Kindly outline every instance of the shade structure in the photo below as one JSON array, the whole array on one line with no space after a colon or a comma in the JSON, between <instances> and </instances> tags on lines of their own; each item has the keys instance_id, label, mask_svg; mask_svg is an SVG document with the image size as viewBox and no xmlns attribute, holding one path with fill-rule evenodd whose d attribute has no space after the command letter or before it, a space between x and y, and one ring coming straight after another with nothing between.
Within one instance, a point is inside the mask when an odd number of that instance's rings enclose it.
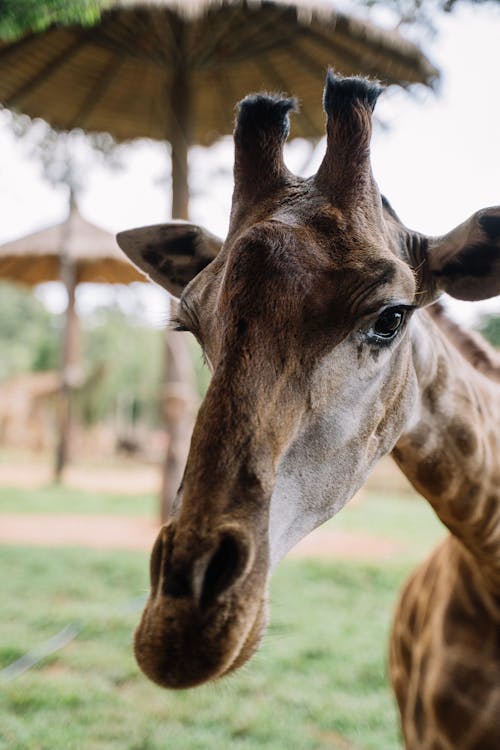
<instances>
[{"instance_id":1,"label":"shade structure","mask_svg":"<svg viewBox=\"0 0 500 750\"><path fill-rule=\"evenodd\" d=\"M61 281L61 245L64 240L64 252L75 267L75 284L86 282L127 284L136 281L146 281L145 277L129 262L119 248L113 235L85 220L74 206L66 222L46 228L16 240L8 242L0 246L0 279L13 281L31 286L50 281Z\"/></svg>"},{"instance_id":2,"label":"shade structure","mask_svg":"<svg viewBox=\"0 0 500 750\"><path fill-rule=\"evenodd\" d=\"M35 117L45 118L56 128L67 130L77 127L90 131L109 131L117 141L143 137L170 141L172 148L172 216L188 219L187 152L191 144L209 145L221 136L232 131L234 104L249 92L273 89L292 94L300 100L302 115L294 122L292 136L321 137L325 123L318 99L326 68L333 65L340 74L367 73L389 84L432 84L439 73L418 47L395 32L387 31L334 9L330 3L307 0L149 0L116 0L95 26L52 26L42 33L30 33L15 42L0 43L0 103Z\"/></svg>"},{"instance_id":3,"label":"shade structure","mask_svg":"<svg viewBox=\"0 0 500 750\"><path fill-rule=\"evenodd\" d=\"M81 381L81 368L79 348L78 322L75 307L75 292L78 284L84 282L129 284L134 281L146 281L145 277L128 261L119 248L113 235L85 220L72 201L70 212L66 221L0 246L0 279L12 281L31 286L50 281L63 281L68 298L62 344L59 410L58 414L59 430L55 462L55 478L59 479L67 462L70 424L71 391Z\"/></svg>"},{"instance_id":4,"label":"shade structure","mask_svg":"<svg viewBox=\"0 0 500 750\"><path fill-rule=\"evenodd\" d=\"M41 34L29 34L16 42L0 44L0 103L46 119L55 127L67 130L78 126L90 131L108 131L119 141L139 137L171 140L175 134L179 107L190 107L189 142L208 145L233 129L232 105L250 92L272 88L298 96L304 115L294 126L294 136L317 137L323 133L324 121L317 95L327 66L333 66L342 74L362 73L372 75L389 84L433 83L439 73L418 48L396 32L390 32L336 10L326 3L217 0L146 0L134 2L120 1L104 13L96 26L53 26Z\"/></svg>"},{"instance_id":5,"label":"shade structure","mask_svg":"<svg viewBox=\"0 0 500 750\"><path fill-rule=\"evenodd\" d=\"M190 101L190 142L208 145L232 129L232 105L249 92L274 87L297 95L307 116L296 123L295 135L310 137L323 133L324 120L318 104L318 88L329 64L343 74L362 73L373 75L390 84L432 83L438 72L417 47L395 32L388 32L319 3L209 1L171 2L159 0L138 3L120 2L102 15L101 23L91 28L53 26L42 34L30 34L17 42L0 46L0 100L6 107L15 107L32 116L44 117L56 127L66 130L76 127L111 132L118 141L141 136L170 140L175 129L177 102L169 95L176 87L179 68L183 68L183 87L177 95Z\"/></svg>"}]
</instances>

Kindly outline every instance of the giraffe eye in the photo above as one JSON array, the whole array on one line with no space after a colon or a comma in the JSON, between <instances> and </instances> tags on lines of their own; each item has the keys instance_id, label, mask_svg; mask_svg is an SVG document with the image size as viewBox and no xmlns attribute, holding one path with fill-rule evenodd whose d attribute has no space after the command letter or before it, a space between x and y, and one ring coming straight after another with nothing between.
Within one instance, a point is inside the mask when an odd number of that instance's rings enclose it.
<instances>
[{"instance_id":1,"label":"giraffe eye","mask_svg":"<svg viewBox=\"0 0 500 750\"><path fill-rule=\"evenodd\" d=\"M379 316L375 322L370 332L371 337L377 341L387 342L395 338L405 319L406 312L406 308L400 306L385 309Z\"/></svg>"}]
</instances>

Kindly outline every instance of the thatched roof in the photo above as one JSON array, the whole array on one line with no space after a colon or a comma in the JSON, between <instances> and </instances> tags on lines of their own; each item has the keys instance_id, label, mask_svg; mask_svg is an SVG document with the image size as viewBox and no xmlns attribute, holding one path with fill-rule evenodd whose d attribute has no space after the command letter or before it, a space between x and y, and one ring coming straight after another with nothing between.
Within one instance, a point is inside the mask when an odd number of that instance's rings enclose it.
<instances>
[{"instance_id":1,"label":"thatched roof","mask_svg":"<svg viewBox=\"0 0 500 750\"><path fill-rule=\"evenodd\" d=\"M386 31L333 9L330 5L303 0L296 2L247 0L119 0L102 13L97 25L51 26L41 34L30 33L15 42L0 44L0 103L34 116L44 117L59 129L84 128L90 131L110 131L118 141L142 136L169 140L176 120L176 102L189 100L191 132L186 134L191 143L209 144L222 135L232 131L233 105L247 93L272 87L299 97L303 114L294 123L292 135L316 137L323 133L324 121L319 100L325 71L330 64L341 74L367 73L389 84L433 83L439 73L419 49L398 33ZM174 88L180 69L184 81L180 90Z\"/></svg>"},{"instance_id":2,"label":"thatched roof","mask_svg":"<svg viewBox=\"0 0 500 750\"><path fill-rule=\"evenodd\" d=\"M65 249L68 256L76 263L76 282L117 283L127 284L133 281L146 281L145 277L129 262L118 246L113 235L85 220L75 207L67 221L4 244L0 246L0 279L13 281L33 286L43 282L60 280L60 247L66 237Z\"/></svg>"}]
</instances>

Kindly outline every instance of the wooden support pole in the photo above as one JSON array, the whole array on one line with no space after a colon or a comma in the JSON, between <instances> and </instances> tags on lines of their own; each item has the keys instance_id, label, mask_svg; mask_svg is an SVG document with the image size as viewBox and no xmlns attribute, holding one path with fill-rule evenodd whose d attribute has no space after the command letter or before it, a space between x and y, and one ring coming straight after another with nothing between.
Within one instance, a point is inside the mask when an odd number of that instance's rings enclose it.
<instances>
[{"instance_id":1,"label":"wooden support pole","mask_svg":"<svg viewBox=\"0 0 500 750\"><path fill-rule=\"evenodd\" d=\"M171 515L172 505L180 485L188 453L197 398L194 380L192 357L187 336L167 331L165 335L165 375L162 401L164 425L167 441L166 453L162 470L162 482L160 500L160 516L163 523ZM173 83L170 92L169 110L171 114L170 135L172 166L172 203L171 208L172 218L189 219L188 153L190 138L190 102L189 81L185 51L186 29L184 22L178 18L178 27L174 30L177 43L177 57ZM171 299L171 305L176 304Z\"/></svg>"},{"instance_id":2,"label":"wooden support pole","mask_svg":"<svg viewBox=\"0 0 500 750\"><path fill-rule=\"evenodd\" d=\"M59 251L59 270L60 278L66 291L67 301L62 336L61 348L60 381L59 394L57 406L57 438L54 471L54 482L60 482L69 457L71 433L71 408L72 392L75 386L80 384L81 376L81 345L80 324L76 310L76 289L78 281L78 270L75 259L71 255L69 248L71 236L71 222L73 211L77 208L73 189L70 186L68 220L62 225L61 240Z\"/></svg>"},{"instance_id":3,"label":"wooden support pole","mask_svg":"<svg viewBox=\"0 0 500 750\"><path fill-rule=\"evenodd\" d=\"M79 376L80 362L80 338L79 323L75 307L77 278L77 270L75 262L68 253L68 246L71 229L71 212L74 208L71 200L70 214L62 232L60 251L60 275L67 294L67 305L64 318L62 337L60 373L60 387L57 412L58 424L58 429L54 473L55 482L60 482L69 456L70 433L71 427L71 392Z\"/></svg>"}]
</instances>

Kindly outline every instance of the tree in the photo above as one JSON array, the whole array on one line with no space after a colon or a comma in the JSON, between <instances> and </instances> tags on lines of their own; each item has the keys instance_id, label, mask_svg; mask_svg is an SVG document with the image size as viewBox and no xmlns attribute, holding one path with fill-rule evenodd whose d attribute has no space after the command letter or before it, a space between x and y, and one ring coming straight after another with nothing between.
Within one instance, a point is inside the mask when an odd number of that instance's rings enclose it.
<instances>
[{"instance_id":1,"label":"tree","mask_svg":"<svg viewBox=\"0 0 500 750\"><path fill-rule=\"evenodd\" d=\"M139 421L150 426L158 426L160 419L160 387L163 364L163 331L151 327L140 319L127 314L116 304L99 308L82 320L86 382L77 397L77 412L81 421L86 424L102 421L115 417L117 409L121 409L123 422ZM2 282L0 288L0 384L18 374L35 371L56 370L59 364L59 349L61 316L51 314L30 290L14 284Z\"/></svg>"},{"instance_id":2,"label":"tree","mask_svg":"<svg viewBox=\"0 0 500 750\"><path fill-rule=\"evenodd\" d=\"M41 31L54 23L64 24L77 23L89 26L99 20L102 10L113 5L113 0L0 0L0 38L11 40L16 38L29 31L37 32Z\"/></svg>"},{"instance_id":3,"label":"tree","mask_svg":"<svg viewBox=\"0 0 500 750\"><path fill-rule=\"evenodd\" d=\"M0 358L0 383L21 372L53 369L57 367L59 356L59 342L58 321L30 291L16 285L3 282L0 286L0 350L3 354Z\"/></svg>"},{"instance_id":4,"label":"tree","mask_svg":"<svg viewBox=\"0 0 500 750\"><path fill-rule=\"evenodd\" d=\"M84 359L91 378L93 373L99 374L92 387L84 390L78 400L84 422L93 423L104 420L115 415L117 410L121 412L121 418L126 422L142 421L152 426L158 426L160 419L160 388L163 364L162 332L126 314L116 304L100 307L84 319Z\"/></svg>"}]
</instances>

